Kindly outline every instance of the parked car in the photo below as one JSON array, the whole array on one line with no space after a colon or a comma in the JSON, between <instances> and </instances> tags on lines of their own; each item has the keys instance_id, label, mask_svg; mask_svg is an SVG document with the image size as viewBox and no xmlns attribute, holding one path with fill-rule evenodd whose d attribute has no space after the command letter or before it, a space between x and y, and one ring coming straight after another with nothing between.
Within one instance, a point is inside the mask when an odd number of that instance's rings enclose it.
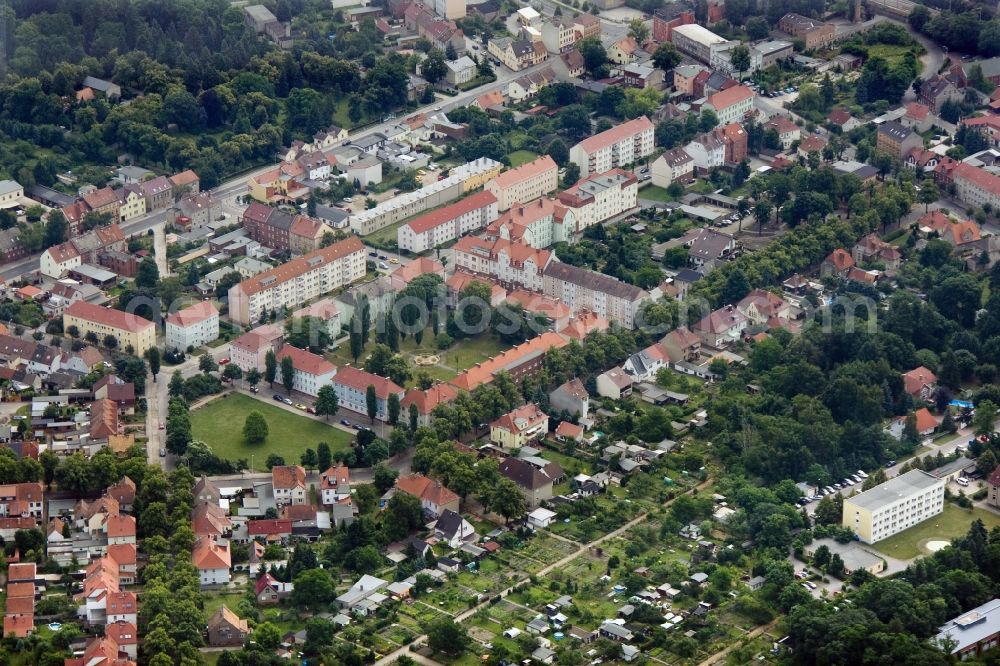
<instances>
[{"instance_id":1,"label":"parked car","mask_svg":"<svg viewBox=\"0 0 1000 666\"><path fill-rule=\"evenodd\" d=\"M166 457L167 452L165 448L160 448L159 451L159 456L162 457Z\"/></svg>"},{"instance_id":2,"label":"parked car","mask_svg":"<svg viewBox=\"0 0 1000 666\"><path fill-rule=\"evenodd\" d=\"M382 261L378 263L378 267L381 269L386 270L388 269L388 265L386 262Z\"/></svg>"},{"instance_id":3,"label":"parked car","mask_svg":"<svg viewBox=\"0 0 1000 666\"><path fill-rule=\"evenodd\" d=\"M867 479L869 475L862 470L857 470L857 475L862 479Z\"/></svg>"},{"instance_id":4,"label":"parked car","mask_svg":"<svg viewBox=\"0 0 1000 666\"><path fill-rule=\"evenodd\" d=\"M224 358L219 361L219 365L225 365L229 363L230 363L231 359L229 357L225 357L227 358Z\"/></svg>"},{"instance_id":5,"label":"parked car","mask_svg":"<svg viewBox=\"0 0 1000 666\"><path fill-rule=\"evenodd\" d=\"M308 406L306 411L311 414L315 415L316 414L316 410L315 407L311 406Z\"/></svg>"},{"instance_id":6,"label":"parked car","mask_svg":"<svg viewBox=\"0 0 1000 666\"><path fill-rule=\"evenodd\" d=\"M378 253L374 251L370 252L369 251L369 256L377 258L378 257Z\"/></svg>"},{"instance_id":7,"label":"parked car","mask_svg":"<svg viewBox=\"0 0 1000 666\"><path fill-rule=\"evenodd\" d=\"M346 419L341 419L339 424L349 427L352 425L350 421Z\"/></svg>"},{"instance_id":8,"label":"parked car","mask_svg":"<svg viewBox=\"0 0 1000 666\"><path fill-rule=\"evenodd\" d=\"M400 262L398 258L397 258L394 257L389 259L389 263L392 264L399 264Z\"/></svg>"},{"instance_id":9,"label":"parked car","mask_svg":"<svg viewBox=\"0 0 1000 666\"><path fill-rule=\"evenodd\" d=\"M277 394L276 394L272 396L274 400L280 402L284 403L284 398L281 396Z\"/></svg>"},{"instance_id":10,"label":"parked car","mask_svg":"<svg viewBox=\"0 0 1000 666\"><path fill-rule=\"evenodd\" d=\"M305 404L299 403L295 403L294 406L297 409L301 411L306 411L307 407Z\"/></svg>"}]
</instances>

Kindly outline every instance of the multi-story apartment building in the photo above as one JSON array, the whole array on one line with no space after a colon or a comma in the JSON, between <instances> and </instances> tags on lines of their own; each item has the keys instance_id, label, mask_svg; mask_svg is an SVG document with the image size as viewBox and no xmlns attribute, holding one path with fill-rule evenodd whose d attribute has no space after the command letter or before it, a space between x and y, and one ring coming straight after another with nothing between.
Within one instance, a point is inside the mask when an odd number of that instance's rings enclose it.
<instances>
[{"instance_id":1,"label":"multi-story apartment building","mask_svg":"<svg viewBox=\"0 0 1000 666\"><path fill-rule=\"evenodd\" d=\"M853 531L864 543L875 543L943 512L943 505L945 481L921 470L911 470L857 495L843 500L842 524Z\"/></svg>"},{"instance_id":2,"label":"multi-story apartment building","mask_svg":"<svg viewBox=\"0 0 1000 666\"><path fill-rule=\"evenodd\" d=\"M526 39L515 40L509 37L502 37L490 39L487 46L489 53L494 56L511 70L516 71L544 62L548 54L545 44L540 41L536 42Z\"/></svg>"},{"instance_id":3,"label":"multi-story apartment building","mask_svg":"<svg viewBox=\"0 0 1000 666\"><path fill-rule=\"evenodd\" d=\"M404 396L404 389L390 380L357 368L346 366L339 369L333 377L331 382L336 392L341 407L367 416L367 390L370 385L375 388L377 408L375 417L383 421L388 419L388 411L387 407L390 394L395 394L401 401Z\"/></svg>"},{"instance_id":4,"label":"multi-story apartment building","mask_svg":"<svg viewBox=\"0 0 1000 666\"><path fill-rule=\"evenodd\" d=\"M165 327L166 343L167 347L183 351L189 348L196 348L215 340L219 337L219 312L211 301L202 301L167 316Z\"/></svg>"},{"instance_id":5,"label":"multi-story apartment building","mask_svg":"<svg viewBox=\"0 0 1000 666\"><path fill-rule=\"evenodd\" d=\"M550 54L561 54L571 50L579 37L575 25L575 20L566 16L558 16L544 22L540 30L543 43Z\"/></svg>"},{"instance_id":6,"label":"multi-story apartment building","mask_svg":"<svg viewBox=\"0 0 1000 666\"><path fill-rule=\"evenodd\" d=\"M321 387L330 384L337 371L336 367L321 356L286 344L275 354L279 364L286 357L292 358L293 367L293 390L316 398Z\"/></svg>"},{"instance_id":7,"label":"multi-story apartment building","mask_svg":"<svg viewBox=\"0 0 1000 666\"><path fill-rule=\"evenodd\" d=\"M232 342L230 346L230 354L231 362L241 368L245 373L252 369L263 370L265 366L265 359L268 351L277 352L283 342L283 330L281 326L271 324L261 326L245 333Z\"/></svg>"},{"instance_id":8,"label":"multi-story apartment building","mask_svg":"<svg viewBox=\"0 0 1000 666\"><path fill-rule=\"evenodd\" d=\"M201 588L218 585L225 585L230 582L231 554L228 542L220 544L208 537L203 537L197 540L192 551L192 563L198 571Z\"/></svg>"},{"instance_id":9,"label":"multi-story apartment building","mask_svg":"<svg viewBox=\"0 0 1000 666\"><path fill-rule=\"evenodd\" d=\"M646 116L642 116L583 140L570 149L570 159L579 166L581 176L586 177L595 173L604 173L613 169L630 165L653 153L654 149L654 125Z\"/></svg>"},{"instance_id":10,"label":"multi-story apartment building","mask_svg":"<svg viewBox=\"0 0 1000 666\"><path fill-rule=\"evenodd\" d=\"M537 439L547 434L549 418L536 404L530 403L501 416L496 420L490 423L490 441L506 451L511 451L522 448Z\"/></svg>"},{"instance_id":11,"label":"multi-story apartment building","mask_svg":"<svg viewBox=\"0 0 1000 666\"><path fill-rule=\"evenodd\" d=\"M539 250L523 243L499 239L494 241L467 235L454 246L456 268L461 269L469 273L487 276L492 278L509 288L522 288L533 291L542 291L543 271L552 259L552 254L547 250Z\"/></svg>"},{"instance_id":12,"label":"multi-story apartment building","mask_svg":"<svg viewBox=\"0 0 1000 666\"><path fill-rule=\"evenodd\" d=\"M556 222L557 208L562 208L552 199L543 197L524 205L516 204L488 226L483 235L488 240L503 239L526 244L537 249L547 248L554 242L566 240L562 231L565 221L561 224Z\"/></svg>"},{"instance_id":13,"label":"multi-story apartment building","mask_svg":"<svg viewBox=\"0 0 1000 666\"><path fill-rule=\"evenodd\" d=\"M1000 177L981 168L965 163L959 163L951 169L950 178L956 189L956 195L958 199L967 205L981 207L988 202L996 210L1000 203Z\"/></svg>"},{"instance_id":14,"label":"multi-story apartment building","mask_svg":"<svg viewBox=\"0 0 1000 666\"><path fill-rule=\"evenodd\" d=\"M728 40L695 23L674 26L670 31L670 40L679 51L706 64L711 63L711 53L714 46L725 44Z\"/></svg>"},{"instance_id":15,"label":"multi-story apartment building","mask_svg":"<svg viewBox=\"0 0 1000 666\"><path fill-rule=\"evenodd\" d=\"M78 267L83 263L97 263L102 252L125 251L125 237L119 225L115 224L99 227L69 241L49 248L41 254L39 262L41 274L51 277L58 278L68 271Z\"/></svg>"},{"instance_id":16,"label":"multi-story apartment building","mask_svg":"<svg viewBox=\"0 0 1000 666\"><path fill-rule=\"evenodd\" d=\"M607 221L637 207L638 178L632 173L619 168L603 173L590 175L559 194L558 201L571 213L576 228L566 228L565 232L567 236L573 233L579 233L589 227Z\"/></svg>"},{"instance_id":17,"label":"multi-story apartment building","mask_svg":"<svg viewBox=\"0 0 1000 666\"><path fill-rule=\"evenodd\" d=\"M362 278L365 274L366 249L359 238L352 236L327 247L309 253L233 286L229 291L229 313L234 322L244 325L259 321L262 315L286 306L293 307Z\"/></svg>"},{"instance_id":18,"label":"multi-story apartment building","mask_svg":"<svg viewBox=\"0 0 1000 666\"><path fill-rule=\"evenodd\" d=\"M482 191L444 207L425 214L400 226L397 231L397 242L400 249L415 253L419 253L460 237L465 234L484 227L497 218L497 199L491 191Z\"/></svg>"},{"instance_id":19,"label":"multi-story apartment building","mask_svg":"<svg viewBox=\"0 0 1000 666\"><path fill-rule=\"evenodd\" d=\"M708 97L706 104L702 108L712 109L716 114L721 125L742 121L752 111L754 94L752 90L746 86L738 85L716 93Z\"/></svg>"},{"instance_id":20,"label":"multi-story apartment building","mask_svg":"<svg viewBox=\"0 0 1000 666\"><path fill-rule=\"evenodd\" d=\"M683 4L684 3L670 3L666 6L654 11L653 15L652 34L652 39L658 43L671 41L673 29L683 25L695 24L696 20L693 10Z\"/></svg>"},{"instance_id":21,"label":"multi-story apartment building","mask_svg":"<svg viewBox=\"0 0 1000 666\"><path fill-rule=\"evenodd\" d=\"M564 336L552 331L545 331L540 335L473 366L450 381L449 384L456 389L464 391L472 391L478 386L491 383L498 372L507 372L518 385L524 379L532 376L542 369L546 351L566 346L568 342Z\"/></svg>"},{"instance_id":22,"label":"multi-story apartment building","mask_svg":"<svg viewBox=\"0 0 1000 666\"><path fill-rule=\"evenodd\" d=\"M778 25L779 29L788 34L803 39L806 50L825 47L833 43L835 39L835 26L830 23L825 23L819 20L810 18L794 13L788 13L781 18Z\"/></svg>"},{"instance_id":23,"label":"multi-story apartment building","mask_svg":"<svg viewBox=\"0 0 1000 666\"><path fill-rule=\"evenodd\" d=\"M129 184L118 191L119 201L119 221L125 221L143 215L147 212L146 201L139 186L134 184Z\"/></svg>"},{"instance_id":24,"label":"multi-story apartment building","mask_svg":"<svg viewBox=\"0 0 1000 666\"><path fill-rule=\"evenodd\" d=\"M409 193L403 193L380 204L374 208L352 214L350 218L350 225L359 235L367 235L384 227L442 205L470 191L482 186L499 175L503 164L494 160L483 157L451 169L448 177Z\"/></svg>"},{"instance_id":25,"label":"multi-story apartment building","mask_svg":"<svg viewBox=\"0 0 1000 666\"><path fill-rule=\"evenodd\" d=\"M877 132L877 150L885 153L895 158L902 159L914 148L923 147L923 138L918 134L908 127L897 121L891 121L879 125Z\"/></svg>"},{"instance_id":26,"label":"multi-story apartment building","mask_svg":"<svg viewBox=\"0 0 1000 666\"><path fill-rule=\"evenodd\" d=\"M694 161L684 148L676 148L666 151L655 160L651 166L652 183L656 186L665 188L676 182L683 184L689 181L693 177Z\"/></svg>"},{"instance_id":27,"label":"multi-story apartment building","mask_svg":"<svg viewBox=\"0 0 1000 666\"><path fill-rule=\"evenodd\" d=\"M504 172L487 183L484 188L493 193L497 200L497 211L504 212L516 203L528 203L557 188L558 184L558 167L553 159L546 154L534 160Z\"/></svg>"},{"instance_id":28,"label":"multi-story apartment building","mask_svg":"<svg viewBox=\"0 0 1000 666\"><path fill-rule=\"evenodd\" d=\"M637 287L603 274L553 260L545 269L542 293L561 300L575 313L591 311L608 320L616 322L627 328L634 328L636 324L635 319L641 303L649 297L648 293Z\"/></svg>"},{"instance_id":29,"label":"multi-story apartment building","mask_svg":"<svg viewBox=\"0 0 1000 666\"><path fill-rule=\"evenodd\" d=\"M141 356L156 343L156 333L154 323L132 313L106 308L83 301L75 301L63 312L63 330L68 331L72 326L78 330L80 337L84 337L93 332L102 344L109 335L117 340L119 348L124 350L130 348L135 355Z\"/></svg>"},{"instance_id":30,"label":"multi-story apartment building","mask_svg":"<svg viewBox=\"0 0 1000 666\"><path fill-rule=\"evenodd\" d=\"M294 254L304 254L319 248L323 233L329 229L323 222L303 215L296 215L254 201L244 212L242 219L243 226L251 238L269 248L281 251L290 251Z\"/></svg>"},{"instance_id":31,"label":"multi-story apartment building","mask_svg":"<svg viewBox=\"0 0 1000 666\"><path fill-rule=\"evenodd\" d=\"M950 654L957 656L959 662L963 662L969 658L977 656L1000 645L1000 599L995 598L950 620L939 628L939 633L931 640L935 645L949 646Z\"/></svg>"},{"instance_id":32,"label":"multi-story apartment building","mask_svg":"<svg viewBox=\"0 0 1000 666\"><path fill-rule=\"evenodd\" d=\"M578 13L574 18L574 28L579 34L581 39L585 39L591 37L600 38L602 30L600 19L595 15L588 13Z\"/></svg>"}]
</instances>

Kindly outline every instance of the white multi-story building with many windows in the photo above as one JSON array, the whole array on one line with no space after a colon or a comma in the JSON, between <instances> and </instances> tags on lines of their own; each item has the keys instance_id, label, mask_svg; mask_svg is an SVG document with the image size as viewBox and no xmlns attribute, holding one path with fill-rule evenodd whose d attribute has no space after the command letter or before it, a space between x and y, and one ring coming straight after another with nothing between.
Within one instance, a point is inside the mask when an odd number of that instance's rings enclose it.
<instances>
[{"instance_id":1,"label":"white multi-story building with many windows","mask_svg":"<svg viewBox=\"0 0 1000 666\"><path fill-rule=\"evenodd\" d=\"M504 239L490 240L473 236L466 236L454 246L456 268L475 275L484 275L492 278L506 288L522 288L536 292L542 290L543 272L552 259L552 254L549 250L536 249L524 243Z\"/></svg>"},{"instance_id":2,"label":"white multi-story building with many windows","mask_svg":"<svg viewBox=\"0 0 1000 666\"><path fill-rule=\"evenodd\" d=\"M468 232L483 228L498 217L497 198L490 191L482 191L439 209L434 210L400 226L397 232L398 248L415 253L419 253L460 237Z\"/></svg>"},{"instance_id":3,"label":"white multi-story building with many windows","mask_svg":"<svg viewBox=\"0 0 1000 666\"><path fill-rule=\"evenodd\" d=\"M553 159L546 154L536 159L507 171L486 183L485 188L496 196L498 210L502 212L507 210L516 203L528 203L558 188L558 167Z\"/></svg>"},{"instance_id":4,"label":"white multi-story building with many windows","mask_svg":"<svg viewBox=\"0 0 1000 666\"><path fill-rule=\"evenodd\" d=\"M552 260L545 269L542 292L546 295L561 300L575 313L586 311L593 312L610 321L616 322L626 328L635 328L637 314L642 302L648 299L649 294L640 288L604 274Z\"/></svg>"},{"instance_id":5,"label":"white multi-story building with many windows","mask_svg":"<svg viewBox=\"0 0 1000 666\"><path fill-rule=\"evenodd\" d=\"M184 351L190 347L194 348L199 347L215 340L219 337L219 313L215 306L209 301L202 301L181 310L168 316L165 323L166 347Z\"/></svg>"},{"instance_id":6,"label":"white multi-story building with many windows","mask_svg":"<svg viewBox=\"0 0 1000 666\"><path fill-rule=\"evenodd\" d=\"M293 390L311 396L317 396L320 387L330 384L336 372L336 367L321 356L286 344L277 352L276 357L279 364L286 357L291 357L293 365Z\"/></svg>"},{"instance_id":7,"label":"white multi-story building with many windows","mask_svg":"<svg viewBox=\"0 0 1000 666\"><path fill-rule=\"evenodd\" d=\"M594 174L579 181L559 195L559 202L573 213L576 225L574 229L566 229L566 233L579 233L591 226L602 223L637 207L638 180L633 173L620 169L615 169L606 173Z\"/></svg>"},{"instance_id":8,"label":"white multi-story building with many windows","mask_svg":"<svg viewBox=\"0 0 1000 666\"><path fill-rule=\"evenodd\" d=\"M945 480L937 478L921 470L911 470L858 495L843 500L842 524L854 531L864 543L873 543L882 540L941 513L943 508Z\"/></svg>"},{"instance_id":9,"label":"white multi-story building with many windows","mask_svg":"<svg viewBox=\"0 0 1000 666\"><path fill-rule=\"evenodd\" d=\"M234 285L229 291L229 314L233 321L244 326L259 321L262 315L288 307L297 307L312 299L363 278L366 272L366 249L359 238L352 236L325 248L319 249Z\"/></svg>"},{"instance_id":10,"label":"white multi-story building with many windows","mask_svg":"<svg viewBox=\"0 0 1000 666\"><path fill-rule=\"evenodd\" d=\"M585 139L570 149L570 160L579 166L581 176L586 177L592 174L605 172L632 164L653 153L654 149L654 125L645 115Z\"/></svg>"}]
</instances>

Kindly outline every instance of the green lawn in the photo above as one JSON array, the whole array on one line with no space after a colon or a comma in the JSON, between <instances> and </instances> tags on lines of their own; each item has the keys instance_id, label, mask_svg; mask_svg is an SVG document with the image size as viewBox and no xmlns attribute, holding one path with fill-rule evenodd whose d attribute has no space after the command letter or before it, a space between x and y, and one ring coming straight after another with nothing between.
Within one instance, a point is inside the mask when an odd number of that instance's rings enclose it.
<instances>
[{"instance_id":1,"label":"green lawn","mask_svg":"<svg viewBox=\"0 0 1000 666\"><path fill-rule=\"evenodd\" d=\"M531 151L525 150L515 150L508 155L513 168L532 161L538 157L538 154Z\"/></svg>"},{"instance_id":2,"label":"green lawn","mask_svg":"<svg viewBox=\"0 0 1000 666\"><path fill-rule=\"evenodd\" d=\"M965 535L974 519L982 519L987 531L1000 525L1000 516L981 509L966 510L946 501L943 513L925 521L889 538L875 543L874 548L887 555L902 559L910 559L927 553L920 547L926 540L940 540L947 541Z\"/></svg>"},{"instance_id":3,"label":"green lawn","mask_svg":"<svg viewBox=\"0 0 1000 666\"><path fill-rule=\"evenodd\" d=\"M650 185L641 189L638 195L640 199L646 199L655 201L668 202L674 201L676 199L670 195L665 188L652 185Z\"/></svg>"},{"instance_id":4,"label":"green lawn","mask_svg":"<svg viewBox=\"0 0 1000 666\"><path fill-rule=\"evenodd\" d=\"M254 470L265 471L264 461L270 453L276 453L284 457L288 463L297 463L302 453L308 448L315 448L319 442L326 441L333 451L347 448L353 439L351 435L330 425L292 413L263 401L241 394L231 394L213 401L191 413L192 431L194 439L205 441L217 455L224 459L234 460L245 458L249 463L252 455ZM252 411L257 411L263 415L269 426L269 436L263 444L251 446L243 440L242 429L246 416Z\"/></svg>"}]
</instances>

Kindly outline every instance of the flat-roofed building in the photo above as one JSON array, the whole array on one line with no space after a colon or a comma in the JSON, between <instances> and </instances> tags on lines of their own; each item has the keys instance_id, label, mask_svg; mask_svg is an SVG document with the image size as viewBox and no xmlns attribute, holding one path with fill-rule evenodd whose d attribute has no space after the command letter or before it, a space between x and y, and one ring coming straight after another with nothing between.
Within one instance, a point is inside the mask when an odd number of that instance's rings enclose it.
<instances>
[{"instance_id":1,"label":"flat-roofed building","mask_svg":"<svg viewBox=\"0 0 1000 666\"><path fill-rule=\"evenodd\" d=\"M939 645L950 644L950 652L963 661L1000 645L1000 599L992 599L984 604L972 609L942 625L933 641Z\"/></svg>"},{"instance_id":2,"label":"flat-roofed building","mask_svg":"<svg viewBox=\"0 0 1000 666\"><path fill-rule=\"evenodd\" d=\"M724 44L729 41L704 27L695 23L674 26L670 31L670 39L678 51L708 64L711 60L711 53L713 46Z\"/></svg>"},{"instance_id":3,"label":"flat-roofed building","mask_svg":"<svg viewBox=\"0 0 1000 666\"><path fill-rule=\"evenodd\" d=\"M858 495L844 499L842 518L843 525L854 531L863 542L872 543L882 540L943 512L944 487L945 482L921 470L911 470Z\"/></svg>"}]
</instances>

